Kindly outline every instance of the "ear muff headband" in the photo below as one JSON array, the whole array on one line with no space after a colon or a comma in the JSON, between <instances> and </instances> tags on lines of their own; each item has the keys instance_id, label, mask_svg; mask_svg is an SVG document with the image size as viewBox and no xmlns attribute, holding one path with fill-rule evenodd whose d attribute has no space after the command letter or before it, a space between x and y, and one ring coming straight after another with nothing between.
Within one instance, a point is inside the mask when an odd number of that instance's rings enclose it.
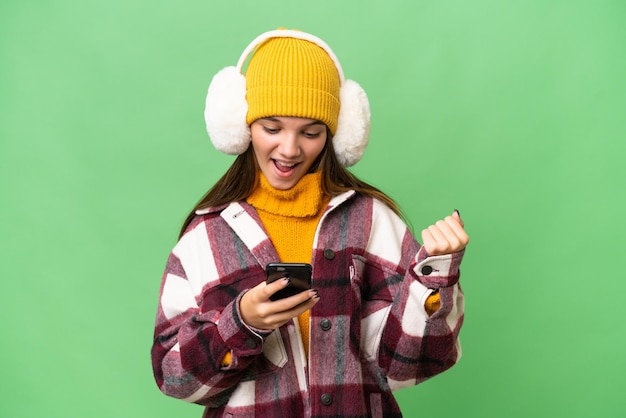
<instances>
[{"instance_id":1,"label":"ear muff headband","mask_svg":"<svg viewBox=\"0 0 626 418\"><path fill-rule=\"evenodd\" d=\"M341 81L340 96L340 108L336 133L332 139L336 155L341 164L347 167L353 165L361 159L369 140L370 124L370 111L368 99L363 89L354 81L345 79L342 68L335 54L325 42L311 34L292 30L275 30L261 34L248 45L240 57L236 67L230 66L223 69L216 74L209 85L204 113L207 131L215 147L226 154L236 155L245 152L250 143L250 130L246 123L248 105L246 101L246 80L242 72L244 64L258 46L271 38L286 37L305 40L313 43L324 49L336 66Z\"/></svg>"},{"instance_id":2,"label":"ear muff headband","mask_svg":"<svg viewBox=\"0 0 626 418\"><path fill-rule=\"evenodd\" d=\"M292 38L304 40L314 43L323 49L329 56L335 65L339 74L342 85L345 80L343 70L336 56L330 47L321 39L313 35L303 32L291 30L274 30L261 34L250 43L242 53L237 64L237 68L243 75L243 67L246 61L256 48L266 41L272 38L278 38L282 37L287 38Z\"/></svg>"}]
</instances>

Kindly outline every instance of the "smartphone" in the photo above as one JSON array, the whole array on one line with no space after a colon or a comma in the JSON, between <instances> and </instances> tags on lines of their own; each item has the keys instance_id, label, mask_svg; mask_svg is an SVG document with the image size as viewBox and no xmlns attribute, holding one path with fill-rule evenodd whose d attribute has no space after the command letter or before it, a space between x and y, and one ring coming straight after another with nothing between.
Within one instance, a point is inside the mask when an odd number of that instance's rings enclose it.
<instances>
[{"instance_id":1,"label":"smartphone","mask_svg":"<svg viewBox=\"0 0 626 418\"><path fill-rule=\"evenodd\" d=\"M311 288L311 284L312 266L307 263L280 263L276 262L267 264L266 269L266 283L271 283L279 279L286 277L290 277L290 282L288 286L273 294L269 299L274 301L294 295Z\"/></svg>"}]
</instances>

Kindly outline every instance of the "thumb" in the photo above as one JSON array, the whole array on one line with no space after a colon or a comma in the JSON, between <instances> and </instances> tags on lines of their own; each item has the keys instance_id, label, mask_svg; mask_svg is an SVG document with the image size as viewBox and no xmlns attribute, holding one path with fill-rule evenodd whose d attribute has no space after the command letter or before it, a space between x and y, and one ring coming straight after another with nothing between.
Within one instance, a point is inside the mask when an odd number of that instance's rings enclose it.
<instances>
[{"instance_id":1,"label":"thumb","mask_svg":"<svg viewBox=\"0 0 626 418\"><path fill-rule=\"evenodd\" d=\"M454 218L458 220L462 227L463 225L464 227L464 222L462 220L460 216L460 213L458 209L455 209L452 215Z\"/></svg>"}]
</instances>

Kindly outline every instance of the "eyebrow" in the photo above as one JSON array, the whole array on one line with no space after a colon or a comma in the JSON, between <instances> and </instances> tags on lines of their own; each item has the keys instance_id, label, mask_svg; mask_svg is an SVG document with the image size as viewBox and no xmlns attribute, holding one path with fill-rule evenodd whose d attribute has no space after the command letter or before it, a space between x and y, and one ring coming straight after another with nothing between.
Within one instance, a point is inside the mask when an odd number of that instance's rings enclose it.
<instances>
[{"instance_id":1,"label":"eyebrow","mask_svg":"<svg viewBox=\"0 0 626 418\"><path fill-rule=\"evenodd\" d=\"M323 122L319 120L313 120L313 121L304 125L305 126L324 125L325 125L324 122ZM281 121L275 117L265 117L260 119L264 120L273 121L271 122L281 123Z\"/></svg>"}]
</instances>

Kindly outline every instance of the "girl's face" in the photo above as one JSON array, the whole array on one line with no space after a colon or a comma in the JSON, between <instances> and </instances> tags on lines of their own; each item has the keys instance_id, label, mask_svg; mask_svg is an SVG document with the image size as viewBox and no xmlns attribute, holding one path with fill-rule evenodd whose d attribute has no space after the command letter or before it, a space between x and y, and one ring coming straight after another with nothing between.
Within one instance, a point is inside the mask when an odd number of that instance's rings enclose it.
<instances>
[{"instance_id":1,"label":"girl's face","mask_svg":"<svg viewBox=\"0 0 626 418\"><path fill-rule=\"evenodd\" d=\"M326 125L317 120L293 117L270 117L256 120L251 125L251 140L253 148L259 167L271 186L280 190L286 190L292 188L309 170L323 149L327 139L327 130Z\"/></svg>"}]
</instances>

